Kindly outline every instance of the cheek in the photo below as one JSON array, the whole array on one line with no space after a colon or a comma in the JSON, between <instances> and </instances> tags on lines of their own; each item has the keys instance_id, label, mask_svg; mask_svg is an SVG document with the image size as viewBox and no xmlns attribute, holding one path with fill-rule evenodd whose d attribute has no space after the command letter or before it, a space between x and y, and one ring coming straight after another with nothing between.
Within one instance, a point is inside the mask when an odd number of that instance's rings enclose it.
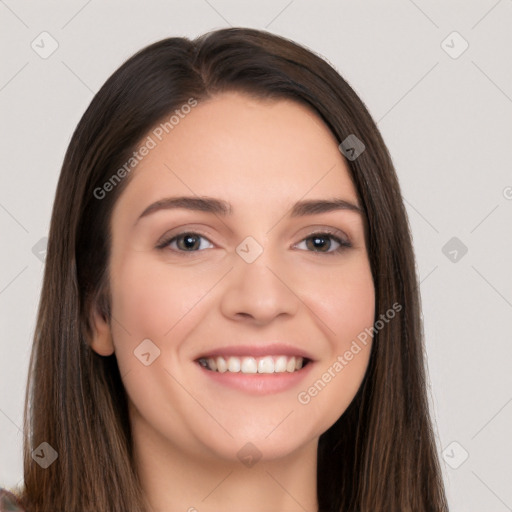
<instances>
[{"instance_id":1,"label":"cheek","mask_svg":"<svg viewBox=\"0 0 512 512\"><path fill-rule=\"evenodd\" d=\"M133 343L139 343L146 338L152 339L159 345L169 332L194 306L201 299L208 287L209 283L203 283L200 278L190 279L190 272L180 272L168 265L155 263L147 254L141 253L132 255L116 267L116 273L112 277L113 314L116 321L114 325L117 340L125 338L128 332ZM117 323L122 324L123 329L115 325Z\"/></svg>"},{"instance_id":2,"label":"cheek","mask_svg":"<svg viewBox=\"0 0 512 512\"><path fill-rule=\"evenodd\" d=\"M373 283L370 276L365 276L364 278L353 282L346 282L340 286L338 290L329 294L322 305L325 312L325 320L335 334L336 344L340 350L344 348L348 341L356 338L364 329L369 328L373 325L375 312L375 299Z\"/></svg>"},{"instance_id":3,"label":"cheek","mask_svg":"<svg viewBox=\"0 0 512 512\"><path fill-rule=\"evenodd\" d=\"M328 343L328 348L318 366L303 387L297 397L298 403L313 417L322 418L318 427L318 433L324 432L342 415L355 396L361 384L368 365L372 344L371 329L374 323L375 307L375 292L370 267L362 261L360 264L338 269L330 274L330 279L316 279L317 286L309 285L308 306L319 320L316 324L323 332ZM310 274L308 281L313 284L316 276Z\"/></svg>"},{"instance_id":4,"label":"cheek","mask_svg":"<svg viewBox=\"0 0 512 512\"><path fill-rule=\"evenodd\" d=\"M331 342L331 347L337 350L343 350L360 333L373 325L375 312L375 293L372 275L368 262L362 258L346 266L331 270L327 279L325 272L320 270L317 275L310 273L302 285L304 290L309 290L305 295L307 299L307 305L321 321L319 325L326 336Z\"/></svg>"}]
</instances>

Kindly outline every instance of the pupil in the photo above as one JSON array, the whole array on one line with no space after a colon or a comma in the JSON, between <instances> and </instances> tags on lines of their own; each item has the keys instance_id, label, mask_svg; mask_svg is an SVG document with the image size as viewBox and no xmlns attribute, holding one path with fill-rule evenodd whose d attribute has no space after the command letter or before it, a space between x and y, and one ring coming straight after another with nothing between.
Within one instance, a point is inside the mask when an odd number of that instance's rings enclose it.
<instances>
[{"instance_id":1,"label":"pupil","mask_svg":"<svg viewBox=\"0 0 512 512\"><path fill-rule=\"evenodd\" d=\"M327 239L324 237L320 237L316 236L311 239L313 241L315 249L316 248L320 248L321 250L321 245L325 245L325 243ZM319 245L317 245L318 243ZM323 244L322 243L323 241Z\"/></svg>"},{"instance_id":2,"label":"pupil","mask_svg":"<svg viewBox=\"0 0 512 512\"><path fill-rule=\"evenodd\" d=\"M194 245L197 245L197 237L193 235L184 235L183 238L184 244L186 249L190 249L194 248Z\"/></svg>"}]
</instances>

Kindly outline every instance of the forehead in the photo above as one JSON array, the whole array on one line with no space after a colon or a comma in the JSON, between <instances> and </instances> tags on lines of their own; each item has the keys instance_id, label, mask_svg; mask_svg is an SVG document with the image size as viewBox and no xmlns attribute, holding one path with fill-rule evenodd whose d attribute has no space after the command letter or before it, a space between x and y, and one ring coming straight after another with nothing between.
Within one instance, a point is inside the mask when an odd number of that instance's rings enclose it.
<instances>
[{"instance_id":1,"label":"forehead","mask_svg":"<svg viewBox=\"0 0 512 512\"><path fill-rule=\"evenodd\" d=\"M115 210L124 210L124 205L130 204L130 210L141 212L148 203L165 197L183 195L206 195L224 199L233 205L233 214L243 208L259 211L267 206L274 208L302 199L334 196L357 202L357 195L346 163L338 148L338 141L317 114L306 106L288 99L260 100L245 94L230 92L221 94L199 104L166 126L167 130L160 125L148 133L144 141L151 139L153 146L132 171L130 182L119 199Z\"/></svg>"}]
</instances>

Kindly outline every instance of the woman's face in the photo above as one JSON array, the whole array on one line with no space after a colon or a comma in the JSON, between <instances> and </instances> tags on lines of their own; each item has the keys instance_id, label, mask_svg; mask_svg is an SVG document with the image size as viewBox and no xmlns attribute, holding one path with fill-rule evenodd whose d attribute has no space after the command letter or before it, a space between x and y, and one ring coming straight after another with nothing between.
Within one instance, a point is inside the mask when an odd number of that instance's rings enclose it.
<instances>
[{"instance_id":1,"label":"woman's face","mask_svg":"<svg viewBox=\"0 0 512 512\"><path fill-rule=\"evenodd\" d=\"M144 142L147 148L115 206L111 221L110 287L112 302L112 321L109 326L95 313L96 334L91 346L102 355L115 352L129 401L133 435L173 451L203 458L233 460L247 457L269 459L285 456L314 443L341 416L357 392L367 367L371 345L353 341L374 322L374 289L364 236L364 221L346 163L331 132L316 115L302 105L286 100L268 102L230 91L182 112L178 122L150 132ZM346 207L328 208L310 206L319 201L337 201Z\"/></svg>"}]
</instances>

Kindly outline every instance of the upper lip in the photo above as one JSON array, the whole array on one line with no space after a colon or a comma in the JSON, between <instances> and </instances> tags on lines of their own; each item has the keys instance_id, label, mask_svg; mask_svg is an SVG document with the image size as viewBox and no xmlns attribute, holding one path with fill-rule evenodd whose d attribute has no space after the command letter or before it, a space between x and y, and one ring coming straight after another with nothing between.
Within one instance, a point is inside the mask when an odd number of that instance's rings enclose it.
<instances>
[{"instance_id":1,"label":"upper lip","mask_svg":"<svg viewBox=\"0 0 512 512\"><path fill-rule=\"evenodd\" d=\"M307 351L289 344L283 343L275 343L264 345L259 343L252 345L235 345L216 348L201 353L195 360L206 358L222 356L247 357L280 356L280 355L302 357L306 359L313 360L313 358Z\"/></svg>"}]
</instances>

